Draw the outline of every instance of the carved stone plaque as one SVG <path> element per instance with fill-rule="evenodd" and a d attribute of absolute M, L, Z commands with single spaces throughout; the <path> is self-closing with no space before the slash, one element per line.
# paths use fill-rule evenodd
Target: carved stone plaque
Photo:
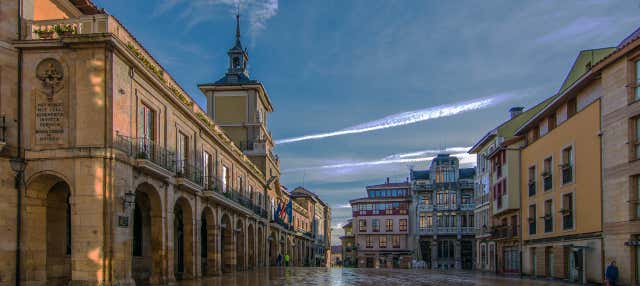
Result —
<path fill-rule="evenodd" d="M 63 82 L 64 74 L 62 66 L 57 60 L 49 58 L 39 63 L 36 69 L 36 76 L 41 84 L 41 88 L 37 91 L 34 103 L 35 107 L 35 143 L 45 145 L 57 145 L 65 143 L 67 124 L 66 96 L 64 96 L 63 88 L 64 86 Z"/>
<path fill-rule="evenodd" d="M 36 120 L 35 125 L 36 140 L 38 144 L 60 144 L 64 143 L 65 125 L 65 109 L 64 104 L 60 101 L 52 101 L 46 100 L 45 102 L 36 102 Z"/>

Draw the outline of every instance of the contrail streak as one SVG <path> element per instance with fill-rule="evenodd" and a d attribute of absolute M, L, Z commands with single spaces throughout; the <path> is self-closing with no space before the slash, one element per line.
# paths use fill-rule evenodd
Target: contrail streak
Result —
<path fill-rule="evenodd" d="M 283 144 L 296 142 L 330 137 L 351 134 L 367 132 L 382 129 L 405 125 L 437 118 L 451 116 L 464 112 L 487 108 L 505 101 L 517 95 L 522 96 L 524 92 L 506 92 L 487 97 L 466 101 L 443 105 L 412 111 L 389 115 L 380 119 L 353 126 L 343 129 L 335 131 L 282 139 L 276 140 L 276 144 Z"/>
<path fill-rule="evenodd" d="M 394 154 L 383 158 L 388 160 L 393 159 L 409 158 L 414 157 L 427 155 L 431 154 L 446 153 L 451 153 L 455 152 L 456 153 L 465 152 L 472 148 L 470 147 L 451 147 L 446 149 L 438 150 L 425 150 L 407 153 Z"/>
<path fill-rule="evenodd" d="M 299 171 L 315 170 L 332 169 L 347 168 L 360 167 L 367 167 L 390 164 L 407 163 L 411 163 L 428 161 L 433 160 L 436 156 L 429 156 L 427 157 L 405 158 L 388 159 L 384 159 L 372 161 L 368 161 L 336 164 L 318 166 L 297 168 L 285 170 L 284 169 L 283 173 L 287 173 Z M 450 155 L 460 158 L 460 164 L 467 163 L 471 163 L 475 162 L 475 156 L 467 153 L 458 153 Z"/>

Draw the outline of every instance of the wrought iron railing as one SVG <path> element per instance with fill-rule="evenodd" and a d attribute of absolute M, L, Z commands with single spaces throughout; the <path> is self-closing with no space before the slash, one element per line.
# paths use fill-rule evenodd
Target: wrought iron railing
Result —
<path fill-rule="evenodd" d="M 510 238 L 518 236 L 519 232 L 519 226 L 515 225 L 500 225 L 502 226 L 497 226 L 493 227 L 492 232 L 492 237 L 495 238 Z"/>
<path fill-rule="evenodd" d="M 257 215 L 264 218 L 267 218 L 267 211 L 253 200 L 240 192 L 231 187 L 227 184 L 225 189 L 221 179 L 215 176 L 206 176 L 204 180 L 205 191 L 212 191 L 221 194 L 228 199 L 235 202 L 252 211 Z"/>
<path fill-rule="evenodd" d="M 460 204 L 460 210 L 467 211 L 474 210 L 475 206 L 475 204 L 471 203 L 464 203 Z"/>
<path fill-rule="evenodd" d="M 114 148 L 119 150 L 136 159 L 141 159 L 148 160 L 163 168 L 172 172 L 176 172 L 175 152 L 166 148 L 147 138 L 134 138 L 117 134 L 114 143 Z"/>
<path fill-rule="evenodd" d="M 198 185 L 203 185 L 203 173 L 202 169 L 198 166 L 192 163 L 188 160 L 178 160 L 176 166 L 176 176 L 188 179 L 190 181 Z"/>

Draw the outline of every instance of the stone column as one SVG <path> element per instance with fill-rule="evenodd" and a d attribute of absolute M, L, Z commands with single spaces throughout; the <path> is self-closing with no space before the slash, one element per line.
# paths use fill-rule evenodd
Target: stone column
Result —
<path fill-rule="evenodd" d="M 455 269 L 460 269 L 462 268 L 461 257 L 461 240 L 459 239 L 458 238 L 455 242 L 454 252 L 455 260 Z"/>
<path fill-rule="evenodd" d="M 432 269 L 436 269 L 438 265 L 438 257 L 437 240 L 435 237 L 434 239 L 430 241 L 431 253 L 431 259 Z"/>

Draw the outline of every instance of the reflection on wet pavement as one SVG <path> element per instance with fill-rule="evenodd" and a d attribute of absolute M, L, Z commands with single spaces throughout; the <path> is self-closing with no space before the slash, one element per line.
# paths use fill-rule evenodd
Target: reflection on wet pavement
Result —
<path fill-rule="evenodd" d="M 519 277 L 505 277 L 473 272 L 455 271 L 438 271 L 419 269 L 408 270 L 404 269 L 371 269 L 349 268 L 291 268 L 273 267 L 265 269 L 221 275 L 222 276 L 190 281 L 183 281 L 178 285 L 185 286 L 246 286 L 269 285 L 374 285 L 450 285 L 463 286 L 470 285 L 513 286 L 536 285 L 534 286 L 571 285 L 562 282 L 543 280 L 520 279 Z"/>

